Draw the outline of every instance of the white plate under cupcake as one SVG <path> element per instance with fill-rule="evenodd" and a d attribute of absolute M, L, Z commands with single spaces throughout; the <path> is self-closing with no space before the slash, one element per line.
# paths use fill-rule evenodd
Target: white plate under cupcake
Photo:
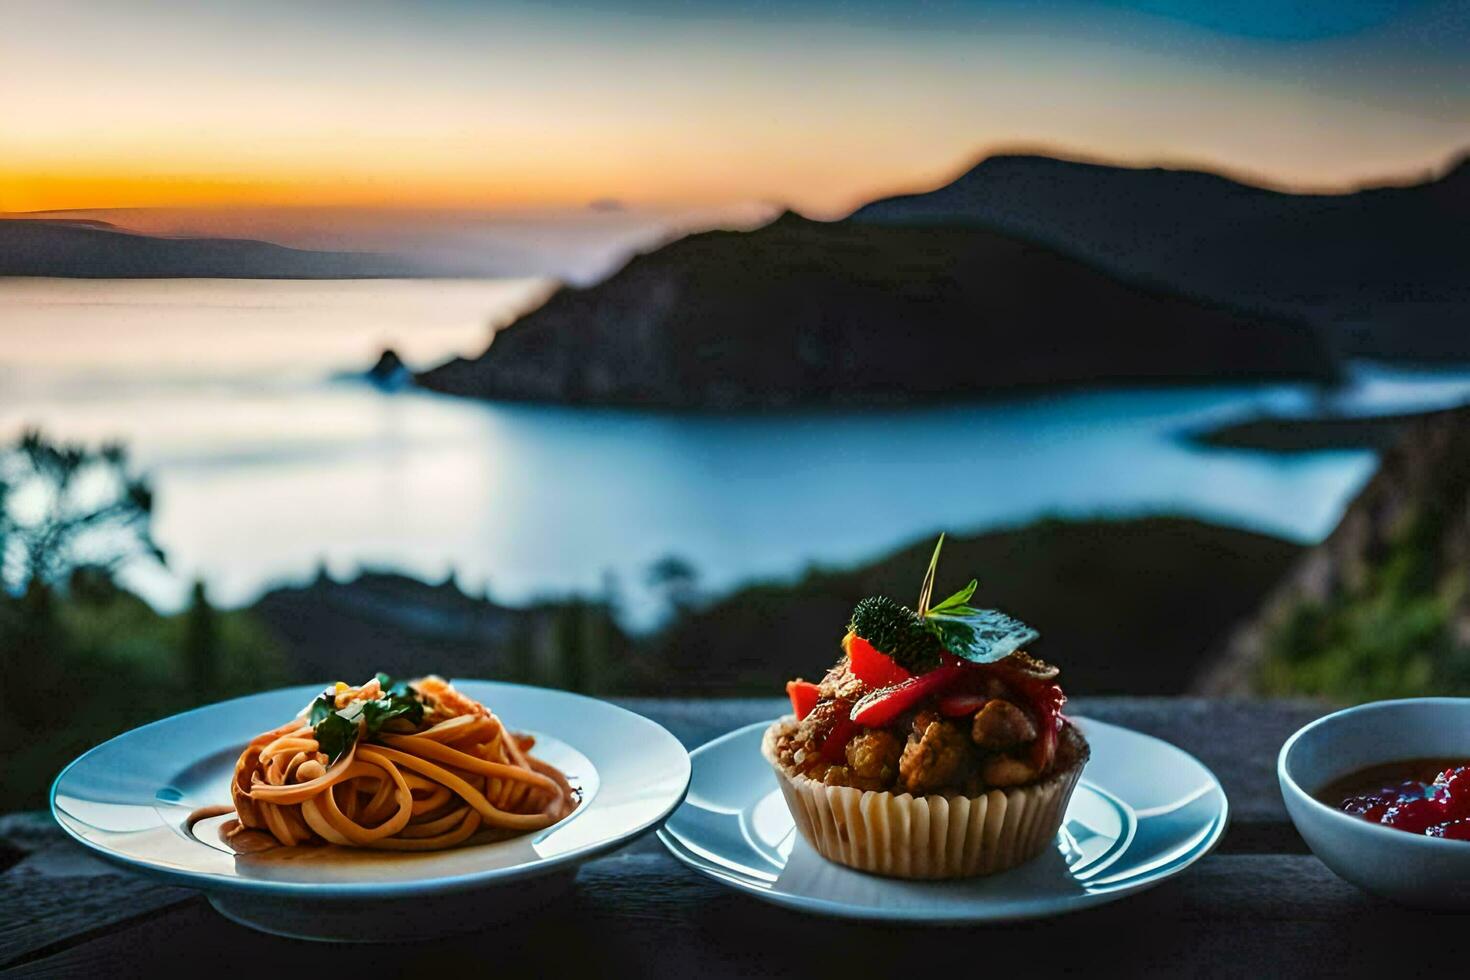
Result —
<path fill-rule="evenodd" d="M 1229 803 L 1215 775 L 1195 758 L 1165 741 L 1113 725 L 1084 718 L 1072 718 L 1091 746 L 1091 755 L 1053 846 L 1028 863 L 999 874 L 949 881 L 904 880 L 862 873 L 823 859 L 799 834 L 770 765 L 761 754 L 761 738 L 770 721 L 748 726 L 709 742 L 691 754 L 692 774 L 688 795 L 657 835 L 677 859 L 718 882 L 775 904 L 817 914 L 857 919 L 912 920 L 955 924 L 1035 918 L 1065 913 L 1123 898 L 1179 874 L 1211 851 L 1226 830 Z"/>

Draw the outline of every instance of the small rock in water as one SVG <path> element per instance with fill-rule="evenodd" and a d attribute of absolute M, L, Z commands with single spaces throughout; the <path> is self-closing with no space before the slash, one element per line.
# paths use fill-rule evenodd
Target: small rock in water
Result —
<path fill-rule="evenodd" d="M 411 381 L 411 373 L 394 349 L 387 348 L 382 351 L 378 360 L 366 373 L 367 379 L 383 389 L 396 390 L 405 386 Z"/>

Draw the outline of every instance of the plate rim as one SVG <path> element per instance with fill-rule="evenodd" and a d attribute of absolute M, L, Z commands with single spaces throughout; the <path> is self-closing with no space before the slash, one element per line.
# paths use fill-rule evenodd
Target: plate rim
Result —
<path fill-rule="evenodd" d="M 668 829 L 668 822 L 677 812 L 677 807 L 655 833 L 658 839 L 677 861 L 707 878 L 773 905 L 825 917 L 870 922 L 922 922 L 940 926 L 1027 921 L 1068 914 L 1127 898 L 1174 878 L 1214 851 L 1230 824 L 1231 810 L 1228 795 L 1216 774 L 1193 754 L 1164 739 L 1123 726 L 1075 714 L 1068 718 L 1075 723 L 1113 729 L 1158 743 L 1196 763 L 1209 778 L 1220 799 L 1219 814 L 1211 833 L 1173 866 L 1142 881 L 1104 892 L 1092 892 L 1054 901 L 1053 905 L 997 914 L 978 913 L 972 908 L 946 905 L 921 911 L 900 908 L 866 909 L 832 899 L 804 896 L 758 887 L 739 876 L 710 866 L 692 852 Z M 700 753 L 767 727 L 783 716 L 743 726 L 708 741 L 690 751 L 691 773 Z"/>
<path fill-rule="evenodd" d="M 653 817 L 604 841 L 587 844 L 548 858 L 507 868 L 491 868 L 455 875 L 426 877 L 404 881 L 320 882 L 282 881 L 260 878 L 228 877 L 162 865 L 121 853 L 76 832 L 57 810 L 56 794 L 69 771 L 106 747 L 145 730 L 248 699 L 303 689 L 314 685 L 293 685 L 255 692 L 206 704 L 131 728 L 84 751 L 60 770 L 48 789 L 48 809 L 53 821 L 72 839 L 107 862 L 144 875 L 208 893 L 214 892 L 272 894 L 285 898 L 348 899 L 403 897 L 460 892 L 528 879 L 565 870 L 628 843 L 661 825 L 685 801 L 692 776 L 692 760 L 682 742 L 658 722 L 620 705 L 588 695 L 539 686 L 478 678 L 454 678 L 455 683 L 474 683 L 526 690 L 592 704 L 651 727 L 650 737 L 663 738 L 679 750 L 674 756 L 682 759 L 682 775 L 676 780 L 681 786 Z"/>

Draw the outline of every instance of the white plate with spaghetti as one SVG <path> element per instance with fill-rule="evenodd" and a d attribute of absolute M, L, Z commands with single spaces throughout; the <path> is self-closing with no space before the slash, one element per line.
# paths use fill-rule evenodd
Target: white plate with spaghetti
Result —
<path fill-rule="evenodd" d="M 681 744 L 660 725 L 622 708 L 581 695 L 496 682 L 455 681 L 454 690 L 490 710 L 468 721 L 427 697 L 428 715 L 409 718 L 385 691 L 365 717 L 360 703 L 346 699 L 339 713 L 358 727 L 346 746 L 333 742 L 334 721 L 321 722 L 335 703 L 312 709 L 328 689 L 306 686 L 273 691 L 214 704 L 140 727 L 94 748 L 66 767 L 51 788 L 52 813 L 66 832 L 104 858 L 137 872 L 202 891 L 221 914 L 251 927 L 291 937 L 344 941 L 390 941 L 485 928 L 552 900 L 568 887 L 577 864 L 625 843 L 658 825 L 682 800 L 690 779 L 690 759 Z"/>

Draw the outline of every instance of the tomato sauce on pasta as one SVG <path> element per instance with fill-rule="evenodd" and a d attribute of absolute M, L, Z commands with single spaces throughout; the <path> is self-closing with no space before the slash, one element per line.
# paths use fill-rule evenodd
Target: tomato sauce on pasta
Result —
<path fill-rule="evenodd" d="M 523 833 L 547 828 L 569 815 L 579 803 L 578 794 L 560 771 L 531 754 L 535 739 L 509 731 L 493 712 L 434 675 L 395 685 L 390 693 L 382 676 L 359 687 L 338 684 L 296 718 L 249 741 L 237 763 L 231 789 L 235 818 L 221 829 L 223 839 L 241 853 L 266 847 L 319 844 L 401 851 L 429 851 L 455 847 L 481 832 Z M 336 715 L 335 730 L 311 720 L 316 715 Z M 210 814 L 200 810 L 190 823 Z"/>

